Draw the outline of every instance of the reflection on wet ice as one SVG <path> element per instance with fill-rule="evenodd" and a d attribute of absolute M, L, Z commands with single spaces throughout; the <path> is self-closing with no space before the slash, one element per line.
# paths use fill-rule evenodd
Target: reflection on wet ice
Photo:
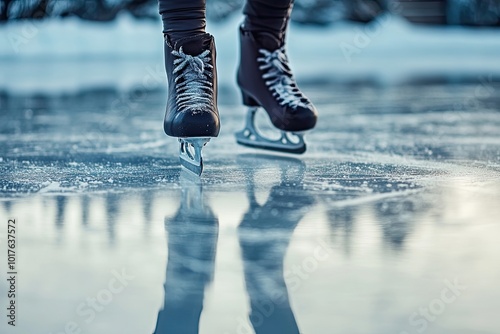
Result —
<path fill-rule="evenodd" d="M 206 286 L 210 283 L 213 277 L 216 245 L 218 236 L 218 219 L 203 197 L 201 182 L 195 180 L 189 181 L 189 175 L 181 175 L 182 191 L 181 203 L 174 217 L 165 217 L 165 229 L 167 234 L 168 256 L 165 282 L 164 287 L 164 300 L 163 307 L 158 316 L 155 333 L 198 333 L 199 321 L 203 306 L 204 295 Z"/>
<path fill-rule="evenodd" d="M 284 276 L 284 258 L 295 228 L 308 210 L 314 203 L 314 198 L 297 185 L 302 185 L 306 166 L 302 161 L 290 158 L 267 158 L 263 156 L 239 156 L 238 163 L 243 166 L 272 165 L 279 168 L 281 176 L 277 185 L 273 186 L 265 203 L 259 204 L 255 195 L 255 179 L 253 175 L 246 175 L 246 193 L 249 204 L 248 210 L 244 213 L 238 228 L 238 236 L 243 262 L 246 287 L 250 302 L 249 321 L 257 334 L 291 333 L 300 333 L 290 302 Z M 218 236 L 218 219 L 204 199 L 201 182 L 186 174 L 181 175 L 182 193 L 181 203 L 177 212 L 173 217 L 165 217 L 165 227 L 167 232 L 168 258 L 164 291 L 164 304 L 158 316 L 155 333 L 198 333 L 200 316 L 203 308 L 203 300 L 206 287 L 213 278 L 216 245 Z"/>

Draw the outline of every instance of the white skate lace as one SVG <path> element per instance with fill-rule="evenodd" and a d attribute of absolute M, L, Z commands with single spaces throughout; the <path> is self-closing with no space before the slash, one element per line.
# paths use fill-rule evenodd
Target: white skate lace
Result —
<path fill-rule="evenodd" d="M 264 49 L 258 50 L 263 56 L 256 59 L 259 62 L 263 64 L 259 66 L 259 69 L 265 71 L 262 77 L 269 89 L 273 94 L 273 96 L 278 97 L 278 102 L 283 106 L 287 105 L 294 109 L 300 106 L 307 108 L 309 107 L 309 103 L 297 86 L 290 69 L 288 65 L 288 59 L 285 52 L 284 47 L 283 47 L 271 52 Z"/>
<path fill-rule="evenodd" d="M 213 95 L 213 85 L 211 81 L 213 65 L 210 64 L 210 51 L 207 50 L 197 56 L 186 55 L 181 48 L 177 51 L 173 50 L 172 54 L 179 58 L 174 61 L 175 67 L 173 73 L 176 77 L 175 79 L 177 95 L 176 98 L 177 106 L 179 111 L 186 111 L 188 110 L 201 112 L 206 111 L 213 110 L 214 106 Z"/>

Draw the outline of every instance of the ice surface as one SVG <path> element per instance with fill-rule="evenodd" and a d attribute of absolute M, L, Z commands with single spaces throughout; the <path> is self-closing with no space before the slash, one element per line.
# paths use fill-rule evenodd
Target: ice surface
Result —
<path fill-rule="evenodd" d="M 18 304 L 22 311 L 16 330 L 25 333 L 60 333 L 68 323 L 74 322 L 86 333 L 162 333 L 186 331 L 185 324 L 198 328 L 197 313 L 203 308 L 199 322 L 200 333 L 253 333 L 249 312 L 266 320 L 256 328 L 257 334 L 274 327 L 272 333 L 352 333 L 416 333 L 426 324 L 426 334 L 499 333 L 498 313 L 500 296 L 496 285 L 500 277 L 499 258 L 500 128 L 498 82 L 450 82 L 423 83 L 409 81 L 399 86 L 384 87 L 369 82 L 318 84 L 304 84 L 304 90 L 321 111 L 318 128 L 307 136 L 309 151 L 298 157 L 262 153 L 237 146 L 232 134 L 242 126 L 244 109 L 230 92 L 221 91 L 222 134 L 205 147 L 206 169 L 200 182 L 182 175 L 177 158 L 177 140 L 165 137 L 161 130 L 165 95 L 157 90 L 141 95 L 106 89 L 56 95 L 4 95 L 0 117 L 0 219 L 15 218 L 18 222 L 20 289 Z M 109 282 L 122 270 L 133 278 L 109 301 Z M 102 299 L 102 310 L 90 318 L 88 298 Z M 424 320 L 421 309 L 432 309 L 432 321 Z M 2 322 L 1 333 L 17 333 Z M 453 293 L 448 286 L 456 284 L 466 288 Z M 6 294 L 6 284 L 1 282 L 0 293 Z M 453 302 L 442 302 L 443 293 Z M 0 236 L 5 241 L 5 229 L 1 229 Z"/>

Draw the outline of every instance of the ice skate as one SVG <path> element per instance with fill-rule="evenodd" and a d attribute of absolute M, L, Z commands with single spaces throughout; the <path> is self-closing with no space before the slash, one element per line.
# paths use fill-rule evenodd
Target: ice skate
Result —
<path fill-rule="evenodd" d="M 202 148 L 213 138 L 218 136 L 220 129 L 220 121 L 217 106 L 217 94 L 216 53 L 214 39 L 210 34 L 205 33 L 181 39 L 173 43 L 166 36 L 165 51 L 165 64 L 168 80 L 168 99 L 164 122 L 164 130 L 167 135 L 179 138 L 180 147 L 179 154 L 181 165 L 195 174 L 201 175 L 203 168 Z"/>
<path fill-rule="evenodd" d="M 244 104 L 249 107 L 247 114 L 245 128 L 241 131 L 236 133 L 237 142 L 242 145 L 269 150 L 300 154 L 306 152 L 306 144 L 303 137 L 305 131 L 312 129 L 316 125 L 317 115 L 315 107 L 299 89 L 291 71 L 286 53 L 284 41 L 277 38 L 271 33 L 246 31 L 244 27 L 240 27 L 240 34 L 241 49 L 240 54 L 240 63 L 237 76 L 238 84 L 241 90 Z M 255 115 L 259 109 L 263 109 L 267 114 L 274 127 L 281 131 L 279 139 L 272 139 L 265 136 L 256 128 Z"/>

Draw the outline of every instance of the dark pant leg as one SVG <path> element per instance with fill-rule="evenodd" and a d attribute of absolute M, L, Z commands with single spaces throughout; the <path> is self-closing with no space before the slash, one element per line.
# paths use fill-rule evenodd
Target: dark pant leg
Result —
<path fill-rule="evenodd" d="M 185 37 L 192 36 L 193 34 L 204 33 L 206 25 L 206 0 L 159 0 L 159 11 L 162 17 L 163 25 L 163 33 L 169 35 L 172 40 L 176 40 Z"/>
<path fill-rule="evenodd" d="M 246 4 L 243 11 L 245 18 L 244 26 L 246 30 L 257 31 L 265 31 L 274 33 L 277 37 L 281 37 L 285 33 L 290 15 L 293 5 L 293 0 L 247 0 Z"/>

